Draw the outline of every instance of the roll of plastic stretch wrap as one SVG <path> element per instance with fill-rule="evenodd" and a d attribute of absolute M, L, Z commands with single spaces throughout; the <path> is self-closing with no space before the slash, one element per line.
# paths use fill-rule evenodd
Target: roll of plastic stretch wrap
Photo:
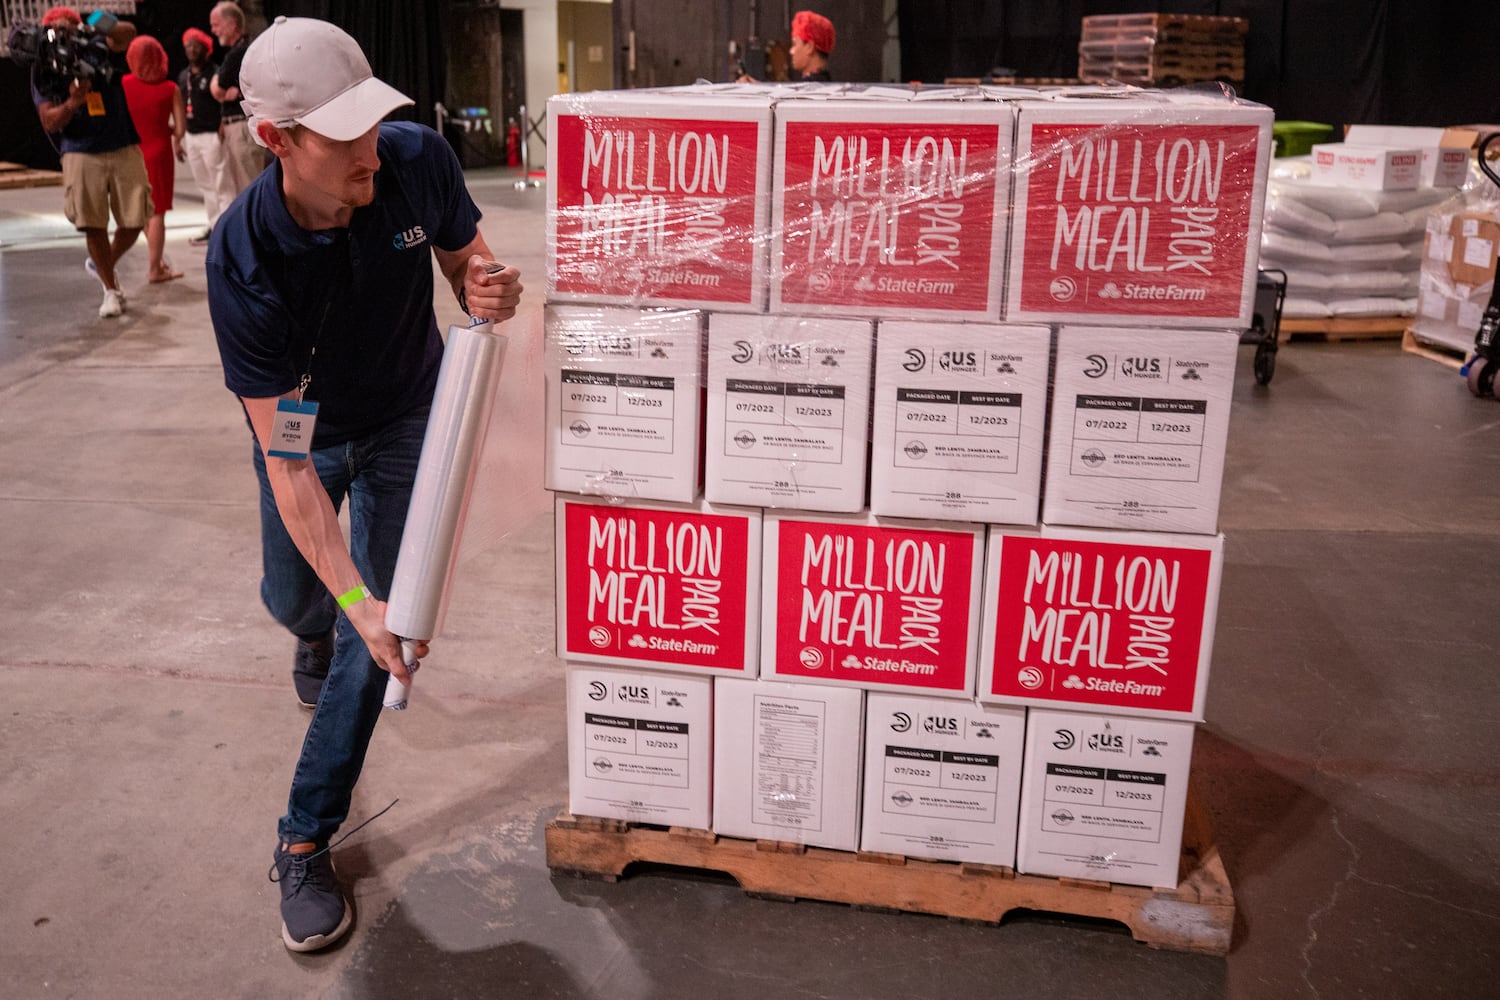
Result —
<path fill-rule="evenodd" d="M 487 323 L 472 327 L 450 327 L 419 461 L 384 620 L 389 631 L 405 640 L 431 640 L 441 626 L 467 508 L 499 380 L 507 340 Z M 384 705 L 388 708 L 405 709 L 410 690 L 393 675 L 388 682 Z M 402 651 L 409 664 L 415 661 L 406 642 Z"/>

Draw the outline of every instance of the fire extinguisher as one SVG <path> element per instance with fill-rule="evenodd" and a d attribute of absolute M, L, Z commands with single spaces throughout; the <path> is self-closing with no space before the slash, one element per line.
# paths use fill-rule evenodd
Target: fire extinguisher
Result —
<path fill-rule="evenodd" d="M 520 165 L 520 145 L 521 135 L 519 127 L 514 117 L 508 119 L 506 137 L 506 162 L 507 166 L 515 167 Z"/>

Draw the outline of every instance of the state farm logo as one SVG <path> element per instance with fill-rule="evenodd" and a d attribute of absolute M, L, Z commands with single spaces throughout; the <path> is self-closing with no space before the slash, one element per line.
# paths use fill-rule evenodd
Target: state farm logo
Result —
<path fill-rule="evenodd" d="M 730 359 L 734 362 L 740 364 L 746 364 L 753 360 L 754 356 L 754 350 L 753 346 L 749 341 L 741 340 L 736 340 L 733 344 Z"/>
<path fill-rule="evenodd" d="M 904 353 L 904 359 L 901 366 L 905 371 L 914 373 L 921 371 L 926 367 L 927 361 L 925 353 L 916 348 L 908 348 Z"/>
<path fill-rule="evenodd" d="M 903 712 L 897 712 L 892 714 L 892 721 L 890 727 L 894 732 L 900 733 L 904 733 L 910 730 L 912 725 L 912 720 L 910 714 Z"/>
<path fill-rule="evenodd" d="M 937 367 L 946 372 L 960 372 L 973 373 L 978 371 L 978 361 L 976 353 L 972 351 L 945 351 L 938 355 Z"/>
<path fill-rule="evenodd" d="M 613 636 L 610 631 L 603 626 L 596 625 L 589 629 L 587 635 L 588 641 L 597 648 L 606 648 L 611 645 Z"/>
<path fill-rule="evenodd" d="M 1075 298 L 1078 291 L 1076 283 L 1070 278 L 1065 276 L 1061 276 L 1052 280 L 1049 285 L 1048 292 L 1053 299 L 1058 302 L 1068 302 Z"/>
<path fill-rule="evenodd" d="M 1098 291 L 1098 297 L 1104 299 L 1119 299 L 1123 298 L 1123 293 L 1117 285 L 1113 282 L 1108 282 Z"/>
<path fill-rule="evenodd" d="M 1018 673 L 1017 681 L 1020 686 L 1028 690 L 1036 690 L 1044 684 L 1045 678 L 1043 672 L 1038 668 L 1030 666 L 1022 668 Z"/>
<path fill-rule="evenodd" d="M 589 683 L 587 695 L 590 700 L 597 701 L 604 701 L 608 696 L 608 689 L 607 685 L 599 681 L 593 681 Z"/>
<path fill-rule="evenodd" d="M 1109 366 L 1108 360 L 1105 356 L 1097 354 L 1090 354 L 1084 360 L 1083 376 L 1092 379 L 1100 379 L 1108 372 Z"/>
<path fill-rule="evenodd" d="M 805 647 L 800 651 L 799 658 L 800 664 L 805 668 L 813 670 L 821 668 L 824 663 L 824 656 L 821 650 L 814 647 Z"/>

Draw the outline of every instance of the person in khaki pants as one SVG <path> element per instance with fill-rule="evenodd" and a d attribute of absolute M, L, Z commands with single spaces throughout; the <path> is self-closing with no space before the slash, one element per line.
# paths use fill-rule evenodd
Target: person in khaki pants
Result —
<path fill-rule="evenodd" d="M 253 139 L 240 103 L 242 95 L 239 85 L 240 68 L 249 43 L 244 12 L 237 3 L 226 1 L 215 4 L 210 13 L 210 30 L 225 50 L 223 59 L 209 86 L 213 97 L 221 102 L 221 132 L 224 182 L 219 191 L 221 200 L 231 200 L 263 170 L 267 163 L 266 153 Z"/>
<path fill-rule="evenodd" d="M 154 211 L 146 168 L 121 81 L 127 71 L 125 53 L 136 32 L 134 25 L 120 20 L 109 27 L 105 36 L 114 72 L 95 89 L 90 78 L 68 79 L 46 76 L 34 64 L 31 85 L 32 99 L 44 130 L 59 144 L 64 186 L 64 212 L 69 221 L 84 234 L 88 255 L 84 265 L 103 285 L 104 297 L 97 314 L 102 318 L 119 317 L 126 309 L 126 300 L 118 282 L 115 265 L 137 239 Z M 45 12 L 40 24 L 61 34 L 82 31 L 82 19 L 77 9 L 58 5 Z M 112 213 L 117 225 L 112 239 L 107 228 Z"/>

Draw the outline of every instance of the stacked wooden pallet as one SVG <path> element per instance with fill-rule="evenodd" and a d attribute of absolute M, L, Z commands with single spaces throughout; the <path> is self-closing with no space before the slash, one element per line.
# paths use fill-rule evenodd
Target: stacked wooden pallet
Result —
<path fill-rule="evenodd" d="M 1244 82 L 1245 42 L 1249 22 L 1242 18 L 1158 13 L 1084 16 L 1079 51 L 1079 77 L 1086 81 L 1116 80 L 1139 85 L 1170 86 L 1193 82 L 1220 81 L 1239 87 Z"/>

